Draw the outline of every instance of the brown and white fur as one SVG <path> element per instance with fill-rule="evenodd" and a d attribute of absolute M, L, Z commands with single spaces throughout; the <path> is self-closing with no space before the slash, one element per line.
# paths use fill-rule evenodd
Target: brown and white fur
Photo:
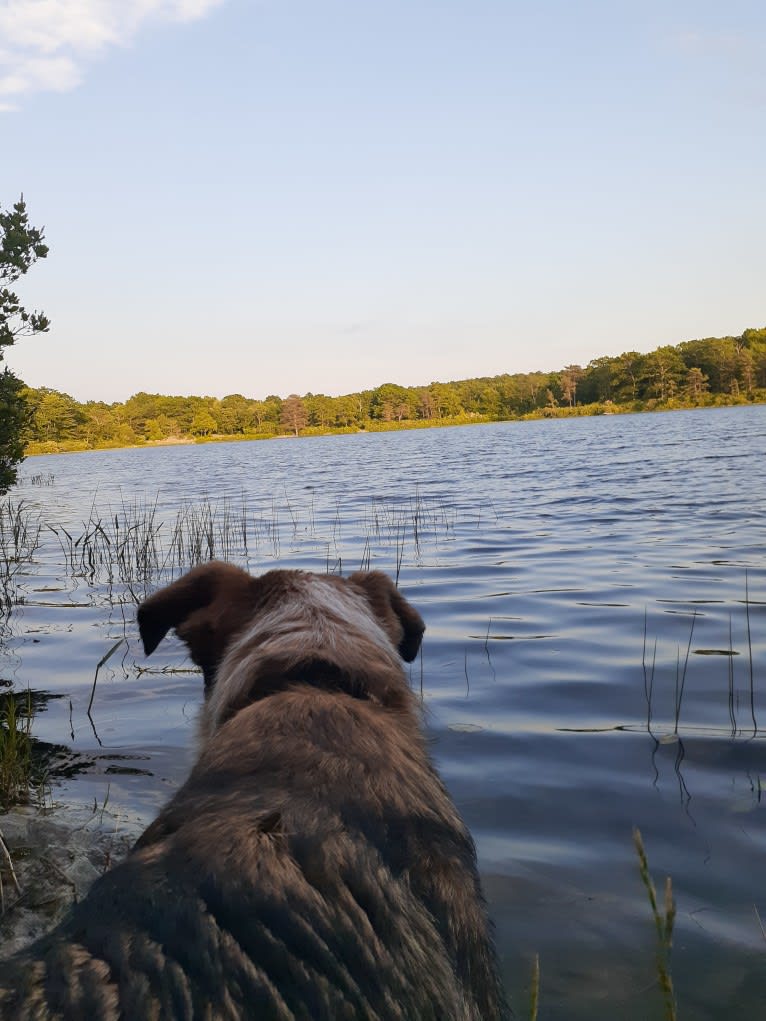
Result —
<path fill-rule="evenodd" d="M 416 706 L 401 663 L 416 657 L 424 627 L 421 618 L 383 573 L 357 573 L 346 580 L 294 571 L 273 571 L 256 578 L 231 565 L 211 562 L 150 596 L 139 608 L 138 624 L 147 655 L 173 627 L 204 674 L 206 697 L 201 716 L 199 757 L 187 781 L 139 839 L 127 860 L 100 879 L 60 927 L 4 966 L 0 975 L 0 1017 L 9 1021 L 40 1019 L 260 1019 L 264 1021 L 490 1021 L 506 1017 L 471 838 L 430 761 Z"/>

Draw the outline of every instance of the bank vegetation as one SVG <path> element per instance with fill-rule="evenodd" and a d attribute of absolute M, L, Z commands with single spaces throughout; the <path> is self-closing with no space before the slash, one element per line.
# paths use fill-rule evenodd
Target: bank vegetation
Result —
<path fill-rule="evenodd" d="M 531 418 L 620 413 L 766 402 L 766 329 L 747 329 L 742 335 L 701 339 L 659 347 L 646 355 L 635 351 L 596 358 L 586 366 L 569 365 L 558 371 L 507 374 L 411 387 L 389 382 L 370 390 L 335 397 L 322 394 L 252 397 L 234 393 L 223 398 L 138 393 L 121 403 L 79 402 L 69 395 L 45 388 L 23 391 L 31 413 L 25 439 L 27 454 L 223 439 L 254 439 L 342 432 L 373 431 Z"/>

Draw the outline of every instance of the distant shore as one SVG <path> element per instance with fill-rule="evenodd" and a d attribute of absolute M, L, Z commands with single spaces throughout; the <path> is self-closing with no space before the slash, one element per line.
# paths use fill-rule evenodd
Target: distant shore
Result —
<path fill-rule="evenodd" d="M 34 441 L 27 444 L 25 457 L 64 453 L 76 453 L 95 450 L 136 449 L 213 443 L 300 439 L 309 437 L 407 431 L 425 429 L 487 424 L 504 421 L 532 421 L 546 419 L 563 419 L 612 415 L 638 414 L 669 411 L 683 411 L 736 406 L 766 405 L 766 393 L 759 393 L 755 399 L 723 400 L 719 397 L 706 403 L 687 403 L 679 400 L 625 404 L 606 402 L 568 407 L 547 407 L 522 415 L 503 418 L 474 414 L 430 419 L 387 422 L 371 420 L 356 426 L 330 427 L 308 426 L 299 430 L 297 435 L 292 431 L 213 433 L 202 435 L 176 435 L 136 442 L 109 441 L 89 443 L 83 440 L 45 441 Z"/>

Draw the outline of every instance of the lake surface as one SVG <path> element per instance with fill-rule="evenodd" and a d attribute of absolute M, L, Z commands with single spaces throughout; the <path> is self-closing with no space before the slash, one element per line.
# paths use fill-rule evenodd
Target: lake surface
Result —
<path fill-rule="evenodd" d="M 671 874 L 677 907 L 672 969 L 682 1020 L 761 1016 L 766 980 L 766 944 L 756 911 L 766 923 L 766 829 L 761 777 L 766 775 L 766 407 L 748 407 L 646 415 L 554 420 L 396 433 L 89 453 L 28 459 L 12 497 L 45 523 L 36 553 L 7 584 L 16 603 L 3 617 L 0 676 L 16 685 L 63 695 L 38 714 L 34 730 L 41 739 L 73 747 L 91 765 L 53 792 L 58 797 L 123 806 L 148 821 L 187 773 L 202 685 L 174 639 L 144 660 L 135 625 L 135 602 L 201 554 L 225 555 L 257 573 L 275 565 L 348 572 L 368 565 L 391 573 L 428 623 L 422 655 L 411 667 L 440 769 L 475 837 L 505 976 L 519 1018 L 525 1017 L 532 960 L 540 954 L 542 1020 L 619 1019 L 642 1021 L 663 1016 L 654 963 L 654 928 L 632 841 L 632 827 L 640 827 L 657 888 Z M 91 722 L 86 712 L 97 663 L 123 636 L 126 640 L 99 671 Z"/>

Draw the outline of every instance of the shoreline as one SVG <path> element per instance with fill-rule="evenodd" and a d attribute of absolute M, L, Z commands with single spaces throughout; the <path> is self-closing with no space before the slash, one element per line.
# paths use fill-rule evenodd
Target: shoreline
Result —
<path fill-rule="evenodd" d="M 43 808 L 27 805 L 18 805 L 0 813 L 0 869 L 3 885 L 3 909 L 0 915 L 0 962 L 51 930 L 63 917 L 70 906 L 83 898 L 94 881 L 112 866 L 123 859 L 146 825 L 136 814 L 125 810 L 88 807 L 82 802 L 68 800 L 54 803 Z"/>
<path fill-rule="evenodd" d="M 24 454 L 24 459 L 40 456 L 101 451 L 161 448 L 215 443 L 254 442 L 277 440 L 292 440 L 331 436 L 410 431 L 490 424 L 504 422 L 521 422 L 592 417 L 634 415 L 739 407 L 766 406 L 765 400 L 740 400 L 723 403 L 687 404 L 668 402 L 650 407 L 640 407 L 612 404 L 576 405 L 571 408 L 543 409 L 523 415 L 504 418 L 475 415 L 431 420 L 408 420 L 398 423 L 370 421 L 361 426 L 347 426 L 334 428 L 306 427 L 297 436 L 293 433 L 212 434 L 205 436 L 182 435 L 130 444 L 109 443 L 94 445 L 82 445 L 80 441 L 48 441 L 44 443 L 36 442 L 29 445 Z M 47 449 L 34 449 L 43 446 Z"/>

